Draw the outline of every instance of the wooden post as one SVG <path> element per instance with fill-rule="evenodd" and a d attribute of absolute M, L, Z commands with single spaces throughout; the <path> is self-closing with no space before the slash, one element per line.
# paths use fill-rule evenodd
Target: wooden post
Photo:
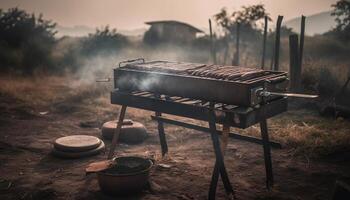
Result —
<path fill-rule="evenodd" d="M 224 59 L 223 64 L 226 65 L 227 57 L 228 57 L 229 45 L 229 35 L 231 34 L 225 34 L 225 46 Z"/>
<path fill-rule="evenodd" d="M 302 69 L 302 65 L 303 53 L 304 43 L 305 27 L 305 23 L 306 17 L 302 15 L 301 20 L 300 38 L 299 51 L 299 60 L 300 70 Z"/>
<path fill-rule="evenodd" d="M 276 27 L 276 31 L 275 33 L 276 35 L 275 40 L 274 57 L 274 66 L 273 70 L 278 71 L 279 69 L 279 58 L 280 42 L 280 31 L 283 18 L 283 16 L 278 16 Z"/>
<path fill-rule="evenodd" d="M 236 51 L 233 58 L 232 63 L 232 65 L 237 66 L 239 66 L 239 50 L 240 34 L 240 23 L 237 23 L 236 26 Z"/>
<path fill-rule="evenodd" d="M 264 27 L 263 42 L 262 60 L 261 65 L 261 69 L 264 69 L 265 63 L 266 46 L 267 34 L 268 22 L 268 18 L 269 17 L 265 16 L 264 21 Z"/>
<path fill-rule="evenodd" d="M 210 35 L 211 49 L 211 53 L 212 59 L 214 64 L 217 64 L 216 58 L 216 54 L 214 44 L 214 40 L 212 30 L 212 26 L 210 18 L 209 21 L 209 25 Z"/>
<path fill-rule="evenodd" d="M 290 75 L 290 90 L 295 92 L 296 91 L 298 90 L 300 83 L 300 77 L 301 71 L 299 63 L 299 55 L 298 50 L 299 52 L 298 41 L 298 36 L 297 34 L 293 34 L 289 36 L 289 42 L 290 62 L 290 67 L 289 71 Z"/>

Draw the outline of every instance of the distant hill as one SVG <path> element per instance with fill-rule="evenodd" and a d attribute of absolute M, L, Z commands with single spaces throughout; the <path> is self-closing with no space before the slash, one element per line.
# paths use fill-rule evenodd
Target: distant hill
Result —
<path fill-rule="evenodd" d="M 94 33 L 96 30 L 96 28 L 81 25 L 70 27 L 65 26 L 57 25 L 56 30 L 59 32 L 55 35 L 58 37 L 66 36 L 79 37 L 86 36 L 90 33 Z M 121 30 L 117 29 L 117 32 L 128 36 L 137 36 L 145 34 L 143 33 L 148 29 L 144 28 L 138 28 L 140 29 L 126 30 Z"/>
<path fill-rule="evenodd" d="M 305 33 L 308 35 L 322 34 L 330 30 L 336 26 L 335 18 L 331 15 L 331 11 L 325 11 L 327 12 L 323 12 L 312 15 L 306 17 L 306 22 Z M 291 28 L 296 32 L 300 32 L 300 29 L 301 17 L 297 17 L 297 18 L 292 19 L 285 22 L 284 25 Z"/>

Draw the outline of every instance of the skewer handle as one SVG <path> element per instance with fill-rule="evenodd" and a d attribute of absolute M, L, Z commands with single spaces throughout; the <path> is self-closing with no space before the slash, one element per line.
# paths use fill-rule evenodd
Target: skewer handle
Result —
<path fill-rule="evenodd" d="M 111 78 L 103 78 L 99 79 L 96 79 L 96 82 L 110 82 L 111 80 Z"/>
<path fill-rule="evenodd" d="M 312 98 L 310 99 L 316 98 L 319 96 L 317 95 L 304 94 L 296 93 L 286 93 L 274 92 L 264 91 L 260 91 L 258 95 L 263 97 L 267 97 L 272 95 L 288 97 L 303 98 Z"/>

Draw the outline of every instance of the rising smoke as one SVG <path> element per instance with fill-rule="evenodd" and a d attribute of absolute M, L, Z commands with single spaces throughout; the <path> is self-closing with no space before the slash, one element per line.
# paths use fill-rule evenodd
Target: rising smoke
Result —
<path fill-rule="evenodd" d="M 209 60 L 209 50 L 204 49 L 200 50 L 193 51 L 193 49 L 183 47 L 165 46 L 155 48 L 147 47 L 131 47 L 123 49 L 117 53 L 113 52 L 106 53 L 94 55 L 83 59 L 80 67 L 77 73 L 77 79 L 79 79 L 82 84 L 95 84 L 96 80 L 102 78 L 113 78 L 113 69 L 118 67 L 119 62 L 132 59 L 139 58 L 143 58 L 147 61 L 160 60 L 175 61 L 192 62 L 196 62 L 207 63 Z M 152 79 L 154 78 L 145 79 L 142 83 L 142 87 L 147 88 L 151 84 L 156 84 L 157 80 Z"/>

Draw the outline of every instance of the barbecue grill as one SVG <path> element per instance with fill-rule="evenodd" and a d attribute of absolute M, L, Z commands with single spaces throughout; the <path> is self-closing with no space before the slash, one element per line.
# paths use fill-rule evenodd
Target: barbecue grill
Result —
<path fill-rule="evenodd" d="M 288 82 L 286 73 L 241 67 L 162 61 L 146 62 L 142 59 L 121 62 L 114 72 L 114 82 L 115 88 L 111 93 L 111 103 L 122 105 L 119 121 L 109 154 L 110 159 L 113 155 L 115 146 L 127 106 L 153 111 L 156 113 L 152 118 L 157 121 L 162 155 L 166 154 L 168 150 L 163 123 L 173 124 L 210 133 L 213 144 L 216 160 L 209 191 L 209 199 L 214 199 L 219 175 L 220 175 L 227 194 L 233 198 L 234 191 L 230 183 L 223 158 L 223 150 L 227 142 L 228 137 L 245 140 L 263 145 L 266 173 L 266 185 L 268 189 L 273 185 L 273 178 L 270 147 L 281 147 L 278 143 L 269 141 L 266 119 L 281 113 L 287 110 L 287 97 L 279 95 L 275 91 L 285 91 Z M 259 122 L 260 124 L 262 139 L 229 132 L 229 127 L 247 128 Z M 163 117 L 162 113 L 201 120 L 209 122 L 209 128 L 196 125 Z M 216 124 L 223 124 L 223 131 L 216 130 Z M 218 135 L 221 135 L 221 145 Z"/>

